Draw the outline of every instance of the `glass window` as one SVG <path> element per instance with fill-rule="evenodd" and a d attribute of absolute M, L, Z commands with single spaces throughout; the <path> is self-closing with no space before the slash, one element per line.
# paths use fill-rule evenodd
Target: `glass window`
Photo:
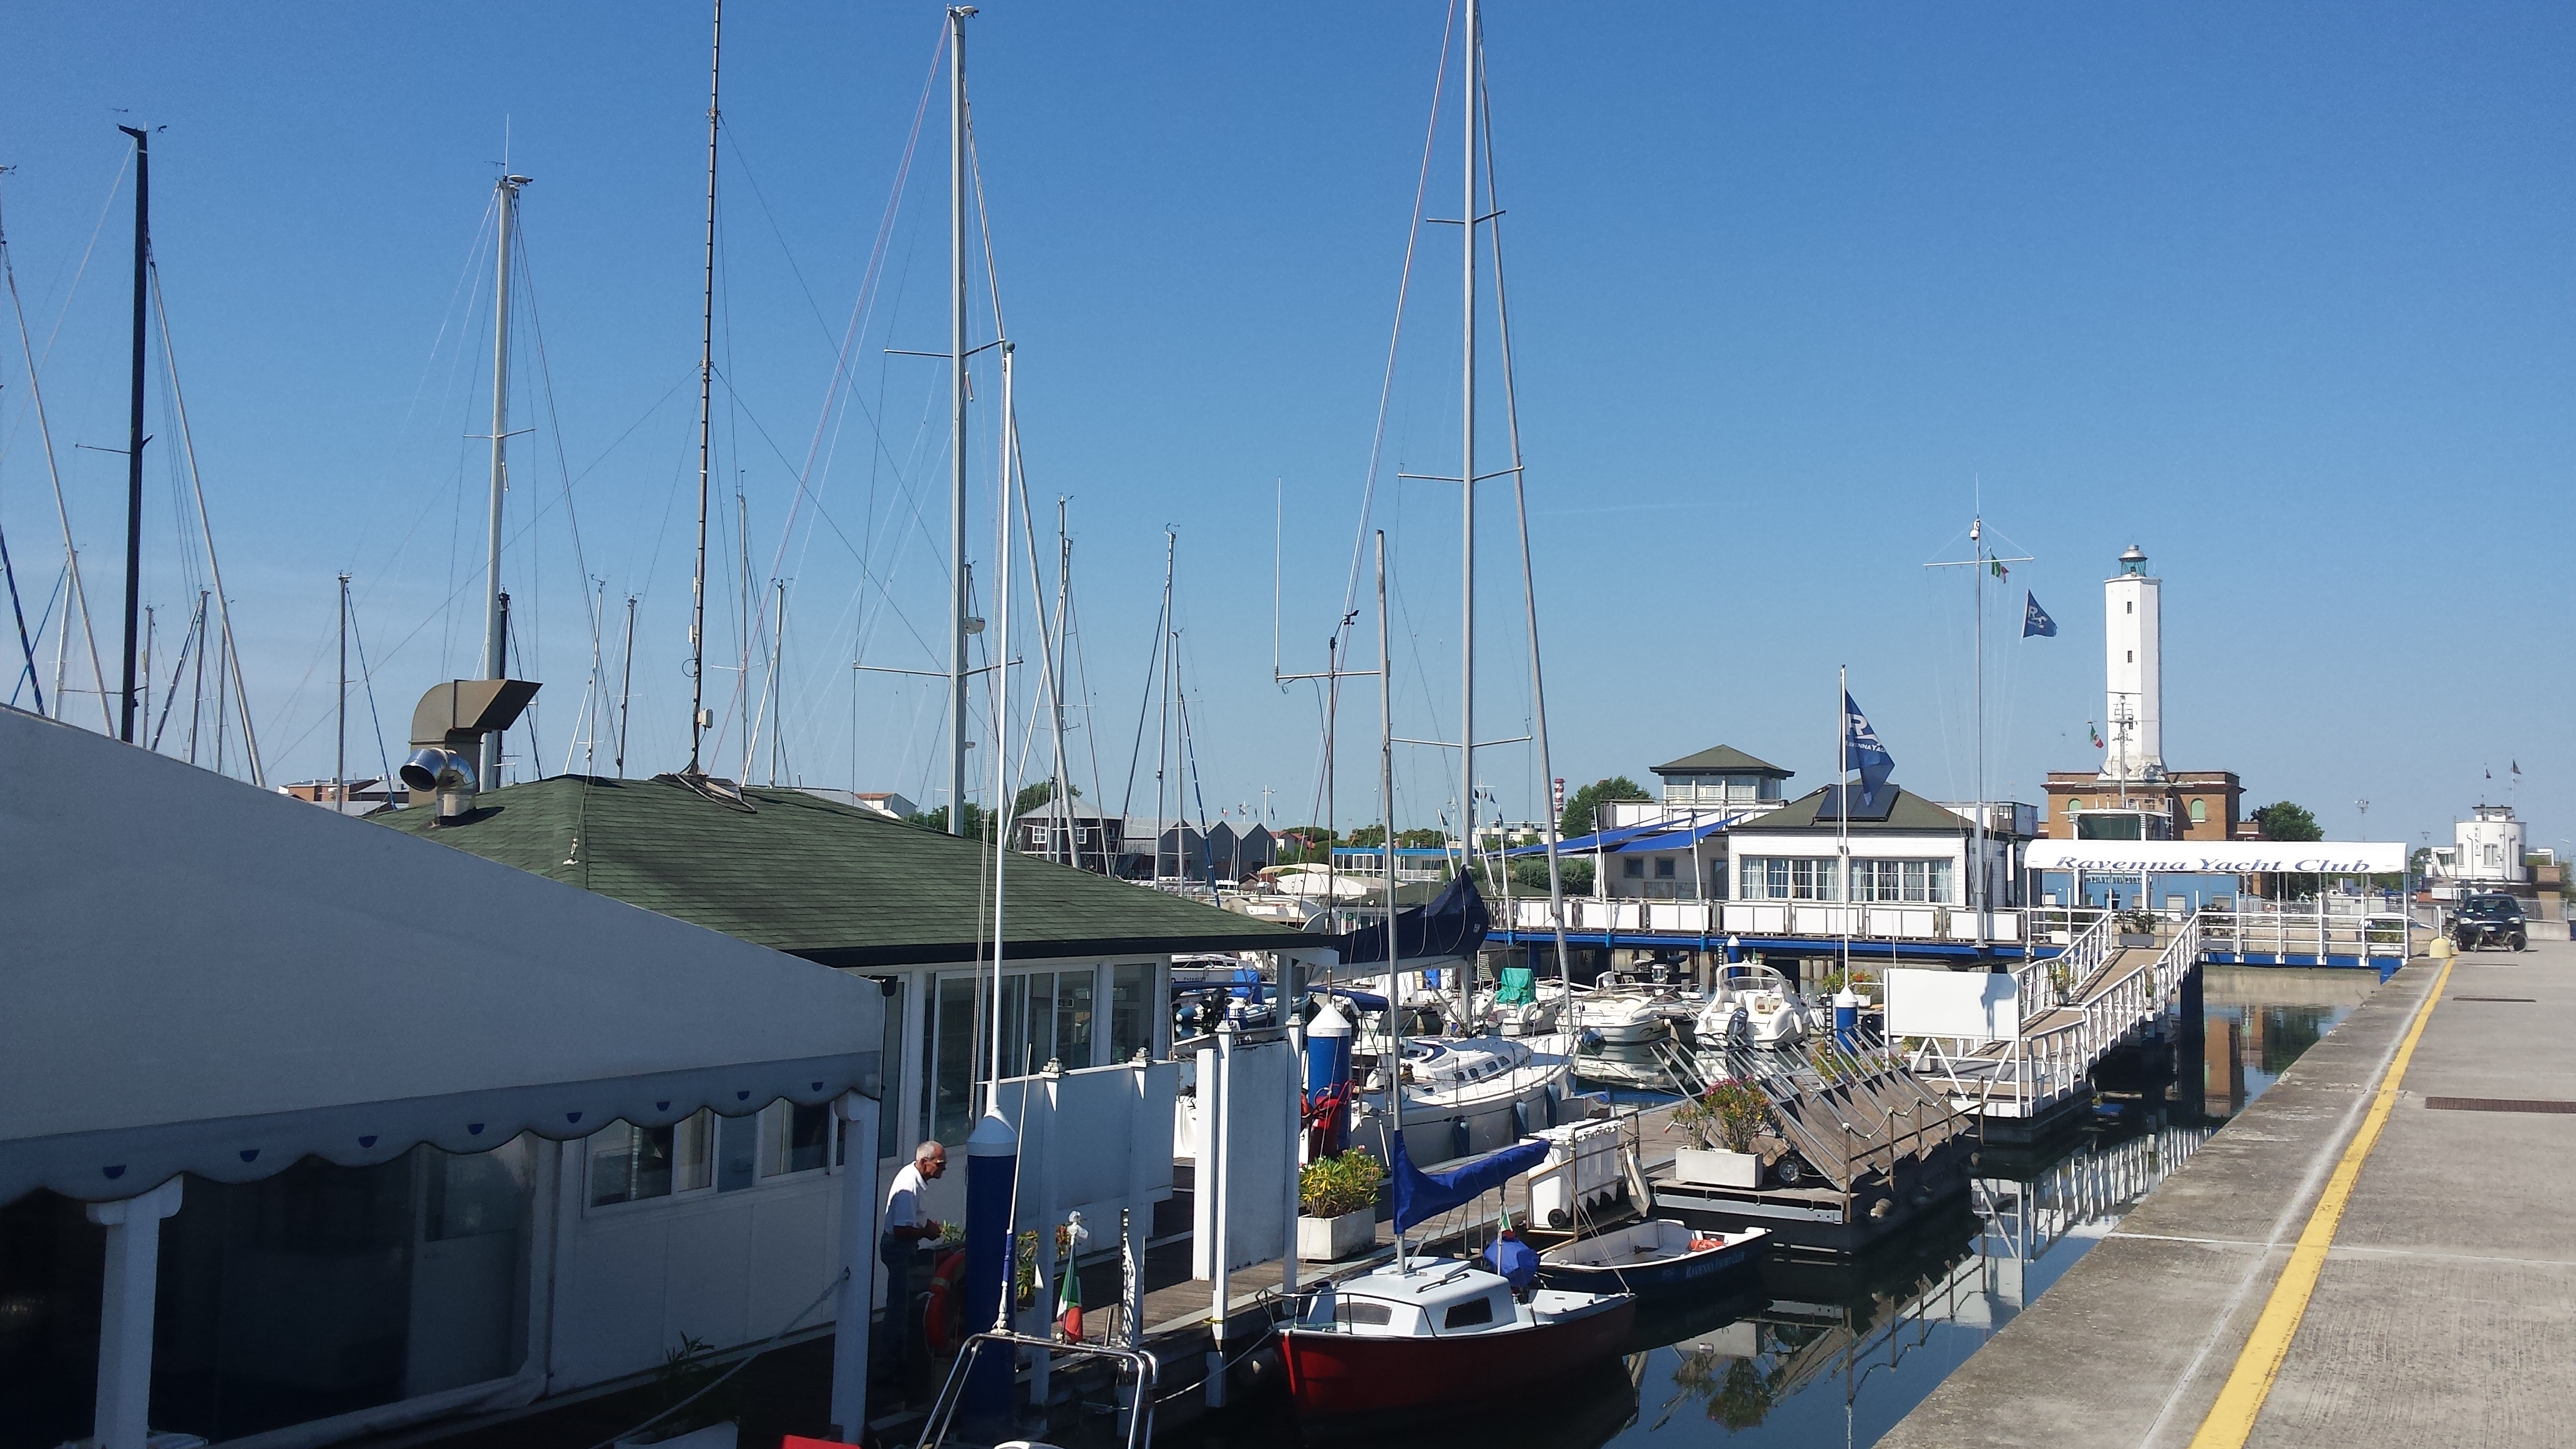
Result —
<path fill-rule="evenodd" d="M 1742 900 L 1834 900 L 1837 860 L 1830 858 L 1789 858 L 1745 857 L 1739 871 Z"/>
<path fill-rule="evenodd" d="M 2079 798 L 2070 798 L 2066 803 L 2065 814 L 2071 817 L 2081 812 L 2085 807 L 2085 802 Z"/>
<path fill-rule="evenodd" d="M 1642 879 L 1644 875 L 1644 861 L 1637 858 L 1629 858 L 1622 862 L 1622 879 Z"/>
<path fill-rule="evenodd" d="M 773 1176 L 817 1170 L 829 1165 L 831 1111 L 829 1103 L 808 1106 L 785 1101 L 773 1103 L 763 1114 L 766 1125 L 762 1156 L 762 1175 Z"/>
<path fill-rule="evenodd" d="M 2189 802 L 2188 813 L 2191 822 L 2197 824 L 2206 823 L 2208 816 L 2206 800 L 2194 799 Z"/>
<path fill-rule="evenodd" d="M 590 1205 L 601 1206 L 651 1199 L 704 1188 L 709 1184 L 712 1161 L 710 1150 L 711 1113 L 702 1110 L 678 1123 L 655 1128 L 638 1127 L 621 1120 L 589 1138 Z"/>
<path fill-rule="evenodd" d="M 1069 1070 L 1089 1067 L 1095 1063 L 1092 1021 L 1095 974 L 1091 969 L 1059 973 L 1056 988 L 1055 1056 Z"/>
<path fill-rule="evenodd" d="M 1112 969 L 1112 1012 L 1110 1054 L 1112 1062 L 1129 1062 L 1140 1049 L 1150 1054 L 1154 1047 L 1153 1004 L 1150 999 L 1156 969 L 1151 964 L 1116 965 Z"/>
<path fill-rule="evenodd" d="M 954 1146 L 962 1144 L 973 1126 L 976 1073 L 980 997 L 975 976 L 940 977 L 934 999 L 926 1003 L 924 1041 L 928 1088 L 924 1102 L 924 1136 Z"/>
<path fill-rule="evenodd" d="M 1443 1329 L 1453 1329 L 1490 1324 L 1495 1321 L 1494 1307 L 1490 1295 L 1451 1306 L 1446 1312 L 1443 1323 Z"/>
<path fill-rule="evenodd" d="M 1675 879 L 1676 863 L 1671 857 L 1658 857 L 1655 862 L 1655 878 L 1660 879 Z"/>

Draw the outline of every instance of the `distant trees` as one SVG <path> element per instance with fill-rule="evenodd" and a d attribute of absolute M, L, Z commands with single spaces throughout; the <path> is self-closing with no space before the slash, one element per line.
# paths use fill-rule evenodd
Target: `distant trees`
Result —
<path fill-rule="evenodd" d="M 1581 787 L 1569 797 L 1560 828 L 1563 836 L 1572 837 L 1588 834 L 1594 831 L 1598 805 L 1610 801 L 1646 801 L 1652 798 L 1645 789 L 1624 775 L 1617 775 Z"/>
<path fill-rule="evenodd" d="M 2324 833 L 2311 811 L 2295 803 L 2283 800 L 2257 808 L 2251 815 L 2266 840 L 2285 842 L 2323 841 Z"/>
<path fill-rule="evenodd" d="M 1014 798 L 1012 814 L 1014 818 L 1047 803 L 1054 798 L 1054 782 L 1042 781 L 1023 787 Z M 1070 794 L 1076 801 L 1082 797 L 1078 786 L 1070 788 Z"/>

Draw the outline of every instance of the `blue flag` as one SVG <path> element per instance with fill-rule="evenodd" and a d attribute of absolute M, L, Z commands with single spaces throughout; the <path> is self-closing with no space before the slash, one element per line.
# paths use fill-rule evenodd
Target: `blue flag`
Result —
<path fill-rule="evenodd" d="M 1874 806 L 1877 793 L 1892 772 L 1892 758 L 1884 749 L 1869 722 L 1846 692 L 1845 701 L 1845 736 L 1843 768 L 1860 771 L 1864 803 Z"/>
<path fill-rule="evenodd" d="M 2036 603 L 2035 595 L 2026 591 L 2026 606 L 2022 637 L 2054 637 L 2058 631 L 2053 619 Z"/>

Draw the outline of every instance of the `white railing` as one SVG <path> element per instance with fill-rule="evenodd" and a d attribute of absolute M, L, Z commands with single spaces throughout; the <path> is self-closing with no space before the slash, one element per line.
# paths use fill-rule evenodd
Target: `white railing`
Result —
<path fill-rule="evenodd" d="M 2322 964 L 2329 956 L 2403 960 L 2413 955 L 2412 934 L 2419 926 L 2404 912 L 2202 912 L 2203 936 L 2207 949 L 2231 955 L 2308 956 Z"/>
<path fill-rule="evenodd" d="M 1722 938 L 1726 936 L 1828 939 L 1845 936 L 1965 944 L 1977 941 L 1976 914 L 1968 909 L 1932 904 L 1850 904 L 1819 902 L 1732 902 L 1573 898 L 1566 901 L 1565 930 L 1576 932 L 1605 932 Z M 1513 902 L 1512 925 L 1517 932 L 1547 932 L 1554 928 L 1548 901 L 1523 899 Z M 2010 944 L 2023 940 L 2023 913 L 2017 909 L 1988 912 L 1986 941 Z"/>
<path fill-rule="evenodd" d="M 2023 1020 L 2031 1020 L 2071 999 L 2077 989 L 2097 972 L 2112 953 L 2112 916 L 2104 911 L 2074 935 L 2062 951 L 2045 958 L 2032 958 L 2014 972 Z"/>

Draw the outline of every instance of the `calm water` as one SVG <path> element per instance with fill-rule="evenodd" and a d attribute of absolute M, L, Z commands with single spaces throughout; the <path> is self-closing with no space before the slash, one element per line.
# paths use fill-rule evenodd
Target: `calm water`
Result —
<path fill-rule="evenodd" d="M 1676 1449 L 1874 1443 L 1992 1334 L 2043 1293 L 2136 1203 L 2375 988 L 2371 972 L 2211 967 L 2205 983 L 2203 1048 L 2196 1059 L 2187 1044 L 2158 1058 L 2122 1064 L 2106 1074 L 2105 1091 L 2134 1096 L 2130 1118 L 2043 1156 L 1987 1154 L 1970 1197 L 1951 1214 L 1853 1264 L 1823 1265 L 1772 1259 L 1757 1285 L 1639 1327 L 1637 1351 L 1577 1381 L 1534 1395 L 1495 1386 L 1493 1414 L 1455 1429 L 1411 1427 L 1388 1440 L 1428 1449 L 1492 1449 L 1508 1445 Z M 1299 1442 L 1281 1404 L 1183 1442 L 1264 1449 Z M 1335 1430 L 1329 1443 L 1362 1438 Z"/>

